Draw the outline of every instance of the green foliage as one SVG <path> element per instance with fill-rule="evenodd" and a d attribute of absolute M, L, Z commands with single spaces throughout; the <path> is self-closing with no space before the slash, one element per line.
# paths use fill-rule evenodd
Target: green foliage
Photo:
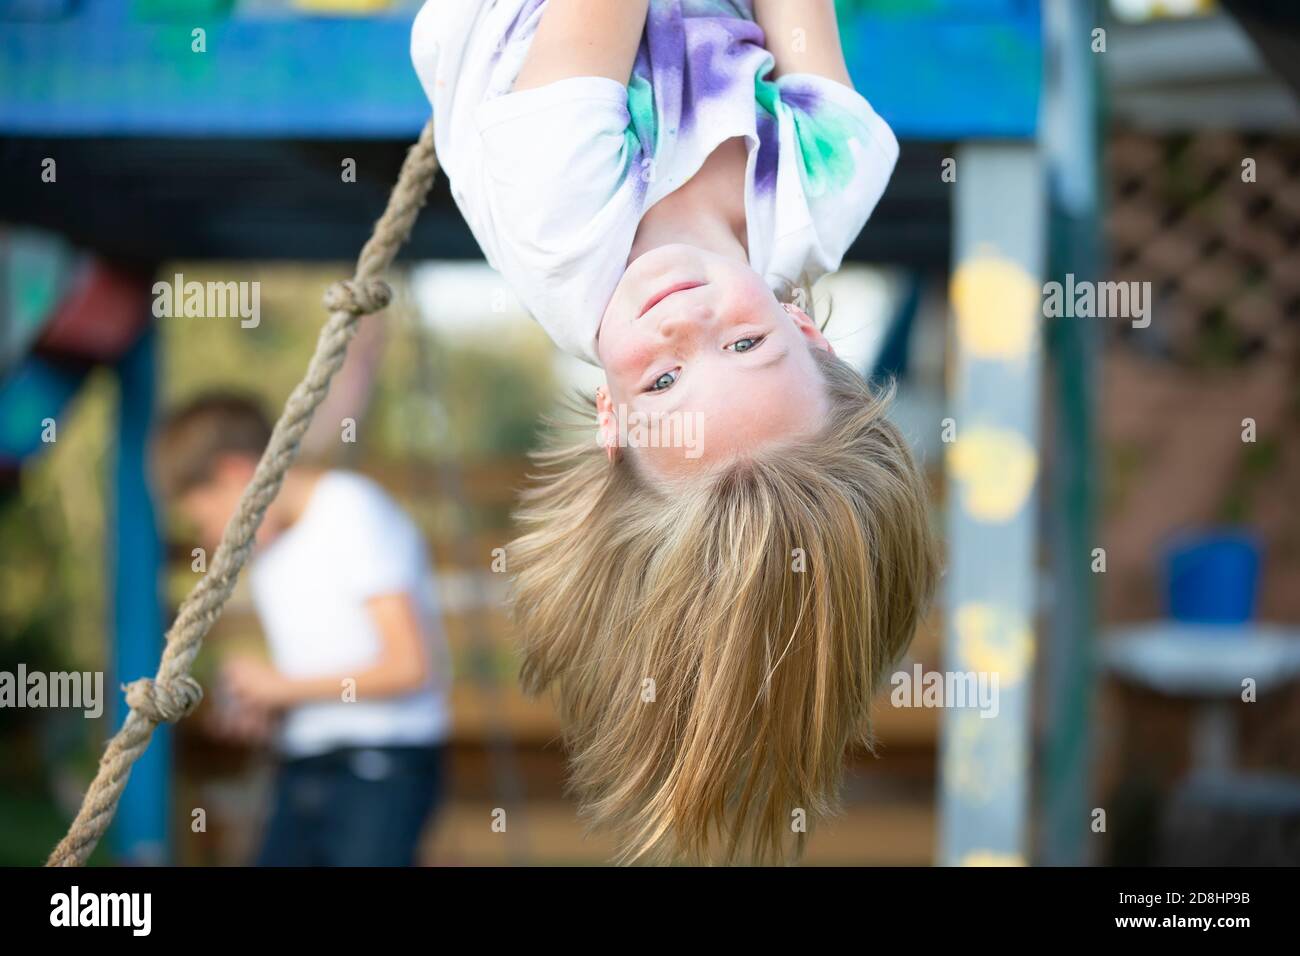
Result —
<path fill-rule="evenodd" d="M 93 374 L 58 424 L 57 442 L 24 466 L 16 489 L 0 499 L 0 669 L 14 674 L 20 662 L 30 671 L 99 671 L 105 667 L 104 624 L 107 616 L 104 475 L 116 391 L 109 376 Z M 32 865 L 42 862 L 67 825 L 52 796 L 62 779 L 77 788 L 91 777 L 101 742 L 97 724 L 66 712 L 0 708 L 0 736 L 4 755 L 0 769 L 0 865 Z"/>
<path fill-rule="evenodd" d="M 25 465 L 17 492 L 0 502 L 0 669 L 21 660 L 29 667 L 55 670 L 98 668 L 103 664 L 102 634 L 105 609 L 104 469 L 115 396 L 113 383 L 106 375 L 92 376 L 59 424 L 58 439 L 48 451 Z"/>
<path fill-rule="evenodd" d="M 1220 505 L 1220 521 L 1231 524 L 1242 524 L 1251 521 L 1260 486 L 1281 466 L 1281 449 L 1276 439 L 1266 438 L 1254 443 L 1245 444 L 1233 481 L 1229 486 Z"/>

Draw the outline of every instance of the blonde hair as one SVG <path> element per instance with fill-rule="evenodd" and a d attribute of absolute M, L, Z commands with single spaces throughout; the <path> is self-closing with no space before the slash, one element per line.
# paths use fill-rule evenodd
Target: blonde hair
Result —
<path fill-rule="evenodd" d="M 889 396 L 877 397 L 850 365 L 814 348 L 832 406 L 827 425 L 816 437 L 739 460 L 684 492 L 661 496 L 625 459 L 612 466 L 594 439 L 594 417 L 582 442 L 554 443 L 534 457 L 541 468 L 517 515 L 523 534 L 507 548 L 513 579 L 513 614 L 522 642 L 524 687 L 531 692 L 554 690 L 571 759 L 571 784 L 588 818 L 618 836 L 623 860 L 770 862 L 797 859 L 805 838 L 790 825 L 798 808 L 812 821 L 836 809 L 845 750 L 854 740 L 870 746 L 869 705 L 877 686 L 911 641 L 938 574 L 925 483 L 898 431 L 884 416 Z"/>

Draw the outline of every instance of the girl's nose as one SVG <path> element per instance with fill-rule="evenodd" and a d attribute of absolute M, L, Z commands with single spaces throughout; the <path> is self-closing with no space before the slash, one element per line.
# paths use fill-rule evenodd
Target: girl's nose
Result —
<path fill-rule="evenodd" d="M 685 307 L 679 307 L 666 312 L 659 321 L 658 328 L 661 335 L 678 346 L 696 338 L 706 329 L 712 312 L 705 306 L 698 303 Z"/>

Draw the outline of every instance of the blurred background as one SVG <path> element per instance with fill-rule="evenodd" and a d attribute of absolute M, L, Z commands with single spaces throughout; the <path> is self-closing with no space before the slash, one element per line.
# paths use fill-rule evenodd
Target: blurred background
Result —
<path fill-rule="evenodd" d="M 869 374 L 900 381 L 893 413 L 926 464 L 948 557 L 943 596 L 900 670 L 1000 675 L 999 715 L 877 700 L 877 752 L 851 755 L 843 814 L 813 832 L 808 865 L 1300 863 L 1300 10 L 1290 3 L 1198 0 L 840 0 L 841 31 L 856 84 L 904 143 L 894 182 L 840 272 L 817 287 L 814 303 L 838 352 Z M 103 671 L 107 710 L 94 720 L 73 709 L 0 707 L 0 864 L 39 864 L 61 835 L 121 714 L 119 684 L 154 671 L 166 623 L 194 581 L 189 530 L 167 519 L 144 474 L 149 428 L 158 411 L 215 386 L 250 390 L 278 410 L 312 353 L 325 287 L 347 274 L 428 111 L 406 54 L 416 3 L 396 0 L 0 0 L 0 672 Z M 522 696 L 494 551 L 512 538 L 510 513 L 544 414 L 566 393 L 598 384 L 597 371 L 558 354 L 481 257 L 441 181 L 394 276 L 395 304 L 366 322 L 304 448 L 307 458 L 372 475 L 417 519 L 430 541 L 456 668 L 451 799 L 425 837 L 422 860 L 435 865 L 605 863 L 612 847 L 584 829 L 564 791 L 564 758 L 551 703 Z M 267 809 L 268 756 L 207 737 L 199 715 L 155 736 L 95 862 L 246 863 Z M 187 281 L 259 283 L 261 319 L 152 317 L 152 284 L 179 274 Z M 1046 316 L 1040 288 L 1068 281 L 1149 283 L 1149 316 Z M 205 644 L 195 675 L 206 685 L 223 656 L 262 644 L 244 583 Z M 339 443 L 337 422 L 358 421 L 356 443 Z M 510 812 L 505 834 L 489 826 L 496 807 Z"/>

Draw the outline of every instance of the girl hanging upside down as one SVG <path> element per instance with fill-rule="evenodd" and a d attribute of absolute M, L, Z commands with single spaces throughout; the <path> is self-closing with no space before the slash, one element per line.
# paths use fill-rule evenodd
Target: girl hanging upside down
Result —
<path fill-rule="evenodd" d="M 812 281 L 836 268 L 884 190 L 899 152 L 894 135 L 850 84 L 831 0 L 429 0 L 414 23 L 413 60 L 434 111 L 435 143 L 454 196 L 483 250 L 559 347 L 603 368 L 607 380 L 586 403 L 599 441 L 551 442 L 518 516 L 524 534 L 508 548 L 526 688 L 554 691 L 572 758 L 572 783 L 587 815 L 619 836 L 625 859 L 779 861 L 797 858 L 806 821 L 834 811 L 846 747 L 870 739 L 869 707 L 874 691 L 912 639 L 938 573 L 924 481 L 878 395 L 834 350 L 805 310 Z M 624 443 L 627 420 L 690 421 L 691 442 Z"/>

